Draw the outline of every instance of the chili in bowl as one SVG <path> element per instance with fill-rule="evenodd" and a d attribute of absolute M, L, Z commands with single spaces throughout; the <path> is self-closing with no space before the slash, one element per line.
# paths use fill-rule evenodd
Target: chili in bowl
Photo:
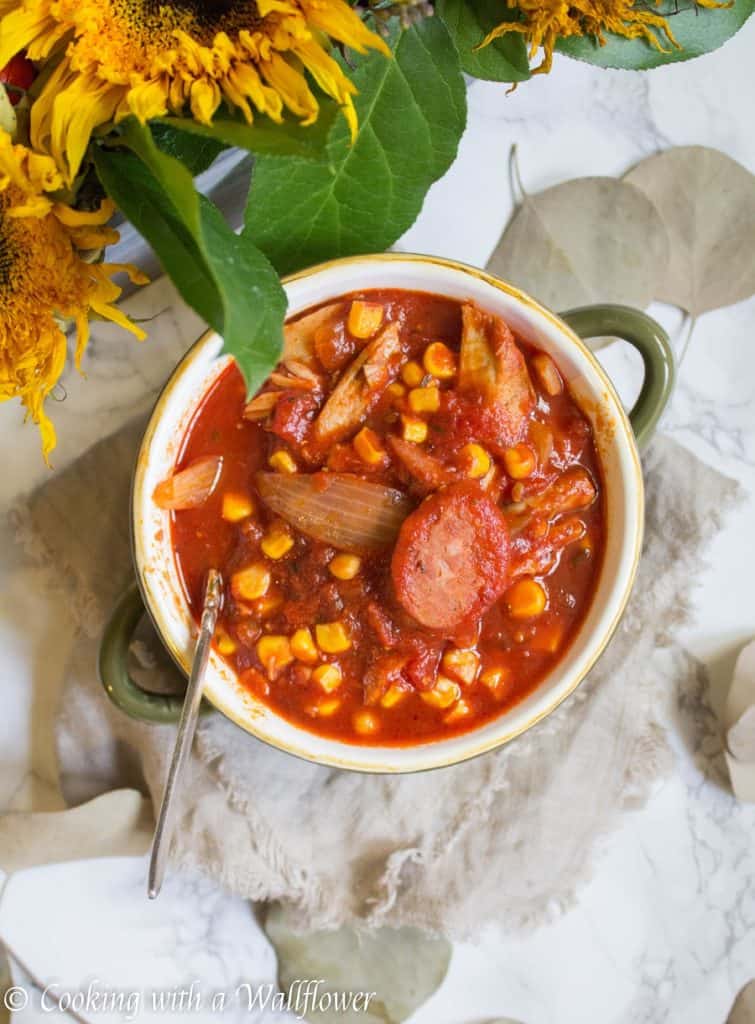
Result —
<path fill-rule="evenodd" d="M 207 569 L 219 568 L 227 586 L 205 691 L 210 701 L 245 729 L 276 746 L 320 762 L 363 770 L 406 771 L 452 763 L 503 743 L 542 717 L 572 691 L 606 644 L 628 597 L 638 560 L 642 526 L 642 480 L 632 431 L 610 383 L 590 353 L 566 325 L 516 290 L 467 267 L 423 257 L 390 256 L 338 261 L 287 281 L 290 309 L 282 360 L 262 389 L 248 401 L 242 376 L 212 333 L 200 340 L 177 369 L 153 413 L 135 470 L 133 518 L 135 562 L 145 603 L 175 660 L 187 669 Z M 671 358 L 663 331 L 644 315 L 618 306 L 572 313 L 575 327 L 587 335 L 614 331 L 639 346 L 646 363 L 646 382 L 636 414 L 650 430 L 671 388 Z M 129 630 L 109 630 L 100 665 L 108 689 L 131 713 L 164 721 L 175 716 L 175 701 L 138 695 L 125 671 L 123 644 Z M 120 614 L 139 615 L 133 596 Z"/>

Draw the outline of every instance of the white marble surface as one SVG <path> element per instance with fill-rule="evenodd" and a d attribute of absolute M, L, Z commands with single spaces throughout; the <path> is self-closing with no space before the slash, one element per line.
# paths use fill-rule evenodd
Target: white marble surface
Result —
<path fill-rule="evenodd" d="M 723 1024 L 738 991 L 755 973 L 755 807 L 735 804 L 729 795 L 710 705 L 718 709 L 738 650 L 755 632 L 755 546 L 750 535 L 755 505 L 755 307 L 755 299 L 700 319 L 663 428 L 718 468 L 739 479 L 751 494 L 746 506 L 732 515 L 710 551 L 708 572 L 692 581 L 696 617 L 682 637 L 688 654 L 707 667 L 696 693 L 668 693 L 666 713 L 678 762 L 673 777 L 605 843 L 577 907 L 526 938 L 488 930 L 477 945 L 459 946 L 443 988 L 413 1017 L 412 1024 L 477 1024 L 507 1015 L 528 1024 Z M 532 191 L 581 174 L 620 174 L 645 155 L 668 145 L 700 143 L 720 148 L 755 172 L 753 23 L 712 56 L 643 75 L 600 71 L 559 59 L 550 77 L 533 80 L 508 98 L 500 87 L 475 82 L 469 93 L 470 121 L 456 165 L 431 192 L 422 215 L 400 246 L 483 264 L 511 210 L 506 164 L 511 144 L 517 143 L 523 180 Z M 109 986 L 127 988 L 134 976 L 207 980 L 265 976 L 265 957 L 254 944 L 256 925 L 244 906 L 187 879 L 184 899 L 164 904 L 161 914 L 150 917 L 141 903 L 137 861 L 105 865 L 39 869 L 35 879 L 16 877 L 9 885 L 2 921 L 6 933 L 10 917 L 26 971 L 39 979 L 53 970 L 67 986 L 80 987 L 95 969 Z M 54 697 L 72 626 L 63 607 L 47 614 L 38 598 L 39 577 L 24 567 L 8 533 L 0 533 L 0 807 L 45 809 L 59 806 L 51 738 Z M 147 408 L 162 380 L 162 361 L 109 327 L 99 327 L 86 362 L 87 382 L 70 373 L 65 378 L 67 397 L 55 414 L 61 440 L 55 459 L 58 469 L 134 411 Z M 17 406 L 0 405 L 0 508 L 46 477 L 33 429 L 23 427 Z M 176 358 L 200 328 L 163 283 L 136 303 L 142 316 L 170 308 Z M 626 353 L 609 349 L 604 356 L 627 400 L 637 386 L 636 367 Z M 681 323 L 675 310 L 652 308 L 673 333 Z M 121 941 L 131 924 L 140 931 L 125 954 Z M 34 893 L 38 883 L 45 900 L 20 901 L 21 888 Z M 50 1014 L 30 1010 L 20 1020 L 49 1019 Z"/>

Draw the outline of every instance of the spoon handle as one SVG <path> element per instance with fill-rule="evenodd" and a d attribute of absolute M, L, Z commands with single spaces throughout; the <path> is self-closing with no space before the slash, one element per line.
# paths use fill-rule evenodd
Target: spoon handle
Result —
<path fill-rule="evenodd" d="M 148 897 L 155 900 L 161 890 L 168 858 L 174 825 L 175 803 L 173 799 L 180 777 L 189 755 L 194 737 L 202 694 L 204 676 L 209 657 L 210 647 L 222 601 L 222 576 L 216 569 L 208 572 L 199 634 L 190 677 L 178 726 L 178 730 L 153 841 L 148 878 Z"/>

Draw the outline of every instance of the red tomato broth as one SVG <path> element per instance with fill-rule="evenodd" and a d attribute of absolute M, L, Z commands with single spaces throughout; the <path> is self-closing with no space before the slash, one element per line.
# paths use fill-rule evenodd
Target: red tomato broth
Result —
<path fill-rule="evenodd" d="M 172 512 L 172 545 L 192 612 L 198 619 L 206 570 L 219 567 L 227 586 L 220 626 L 236 649 L 222 655 L 248 687 L 274 711 L 302 728 L 343 742 L 404 746 L 441 739 L 476 728 L 505 712 L 531 694 L 566 653 L 587 614 L 599 578 L 604 542 L 604 506 L 601 468 L 590 426 L 566 385 L 560 394 L 548 395 L 536 382 L 532 361 L 538 350 L 517 337 L 537 396 L 522 440 L 539 453 L 535 471 L 523 481 L 511 480 L 503 469 L 503 451 L 483 443 L 498 470 L 492 491 L 509 524 L 511 563 L 525 564 L 527 557 L 544 558 L 550 538 L 571 515 L 557 516 L 543 537 L 538 537 L 538 517 L 522 509 L 522 503 L 572 473 L 586 471 L 597 489 L 597 500 L 577 513 L 585 532 L 533 576 L 547 591 L 547 608 L 535 617 L 515 619 L 503 595 L 476 621 L 463 623 L 455 638 L 459 645 L 474 647 L 481 661 L 478 678 L 470 685 L 458 683 L 468 714 L 446 721 L 454 707 L 434 707 L 421 696 L 433 688 L 443 652 L 454 646 L 448 638 L 421 626 L 400 606 L 391 579 L 391 550 L 364 554 L 354 580 L 336 580 L 327 567 L 338 550 L 291 529 L 294 544 L 284 557 L 272 560 L 261 557 L 260 540 L 278 519 L 265 506 L 255 488 L 255 474 L 276 450 L 289 451 L 302 473 L 320 469 L 353 474 L 406 491 L 418 505 L 434 489 L 410 475 L 393 452 L 381 466 L 366 465 L 354 449 L 353 434 L 319 452 L 302 450 L 302 438 L 311 432 L 313 411 L 304 391 L 290 398 L 292 427 L 272 434 L 273 416 L 262 422 L 244 419 L 245 387 L 235 364 L 223 372 L 203 400 L 187 432 L 177 470 L 207 455 L 223 455 L 223 468 L 218 487 L 201 507 Z M 352 338 L 345 326 L 350 300 L 362 298 L 385 306 L 384 325 L 397 321 L 406 356 L 420 361 L 428 343 L 441 340 L 458 355 L 461 331 L 461 302 L 433 295 L 393 290 L 363 292 L 343 297 L 344 309 L 331 329 L 332 341 L 320 333 L 318 346 L 332 370 L 314 365 L 327 380 L 324 398 L 367 342 Z M 312 677 L 312 665 L 296 659 L 271 679 L 255 647 L 262 636 L 291 636 L 296 629 L 332 622 L 344 623 L 352 643 L 348 652 L 319 655 L 318 663 L 337 662 L 342 674 L 342 684 L 329 694 Z M 454 479 L 461 479 L 459 448 L 476 439 L 480 424 L 474 403 L 457 402 L 455 378 L 439 382 L 441 400 L 438 412 L 423 416 L 429 427 L 426 441 L 417 447 L 435 458 Z M 267 563 L 280 606 L 268 611 L 233 597 L 230 582 L 235 572 L 260 561 Z M 358 428 L 367 425 L 385 447 L 386 435 L 400 432 L 400 413 L 407 401 L 385 393 Z M 235 524 L 221 518 L 223 495 L 232 491 L 252 497 L 254 514 Z M 403 696 L 394 706 L 385 707 L 373 697 L 385 698 L 386 684 L 375 685 L 376 666 L 398 684 Z M 367 709 L 376 728 L 367 734 L 356 731 L 355 720 Z M 479 679 L 489 668 L 502 670 L 497 689 Z M 317 710 L 336 700 L 339 708 L 326 716 Z"/>

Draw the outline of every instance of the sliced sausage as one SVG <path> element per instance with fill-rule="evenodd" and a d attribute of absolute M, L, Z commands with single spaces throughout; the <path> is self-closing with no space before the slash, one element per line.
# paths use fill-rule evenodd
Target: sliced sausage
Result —
<path fill-rule="evenodd" d="M 482 615 L 506 588 L 509 557 L 509 535 L 505 519 L 495 504 L 473 482 L 454 483 L 432 494 L 403 522 L 392 559 L 391 572 L 397 599 L 405 610 L 424 627 L 450 634 L 463 624 Z"/>

